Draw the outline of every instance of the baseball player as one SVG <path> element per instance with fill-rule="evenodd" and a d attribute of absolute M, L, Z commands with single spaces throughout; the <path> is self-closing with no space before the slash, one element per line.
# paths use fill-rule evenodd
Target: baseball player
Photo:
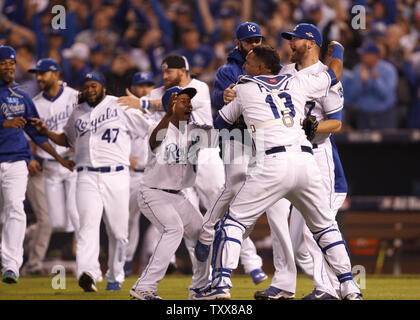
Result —
<path fill-rule="evenodd" d="M 329 205 L 335 216 L 345 200 L 347 192 L 347 183 L 332 133 L 339 131 L 341 127 L 342 110 L 344 102 L 342 84 L 338 83 L 330 89 L 328 96 L 320 100 L 308 101 L 305 106 L 305 116 L 314 115 L 319 123 L 315 136 L 312 141 L 314 157 L 323 176 L 323 183 L 327 191 Z M 305 266 L 310 266 L 312 261 L 312 268 L 315 290 L 303 299 L 331 299 L 338 298 L 339 288 L 339 282 L 330 267 L 326 264 L 321 252 L 314 240 L 300 213 L 297 209 L 293 208 L 290 219 L 290 231 L 295 252 L 295 260 L 305 271 Z M 318 48 L 322 43 L 322 38 L 318 29 L 312 25 L 300 24 L 292 33 L 284 33 L 283 37 L 290 40 L 291 51 L 298 52 L 305 49 L 305 44 L 313 39 L 307 36 L 308 29 L 317 39 Z M 297 64 L 292 64 L 285 67 L 282 73 L 296 74 L 298 72 L 306 73 L 310 72 L 315 73 L 328 69 L 325 65 L 315 59 L 315 63 L 305 68 L 305 64 L 312 55 L 311 49 L 306 49 L 308 53 L 308 59 L 295 59 Z M 315 58 L 319 56 L 315 51 Z"/>
<path fill-rule="evenodd" d="M 172 87 L 165 92 L 162 98 L 162 105 L 166 106 L 166 114 L 151 133 L 149 140 L 149 157 L 144 176 L 144 183 L 141 187 L 139 198 L 139 205 L 143 214 L 157 227 L 160 233 L 160 238 L 147 266 L 130 291 L 131 298 L 142 300 L 161 300 L 157 293 L 158 283 L 164 276 L 172 255 L 174 254 L 181 242 L 183 237 L 190 256 L 193 268 L 193 275 L 189 289 L 190 293 L 194 293 L 207 286 L 209 275 L 209 262 L 200 262 L 195 259 L 193 247 L 198 238 L 200 228 L 203 218 L 201 214 L 182 190 L 193 186 L 197 170 L 197 154 L 200 149 L 202 136 L 194 134 L 198 129 L 207 136 L 210 132 L 211 126 L 199 125 L 192 123 L 187 124 L 191 117 L 193 108 L 191 100 L 198 93 L 195 88 Z"/>
<path fill-rule="evenodd" d="M 304 222 L 303 216 L 293 206 L 290 218 L 290 230 L 295 260 L 281 259 L 276 259 L 274 264 L 276 269 L 275 277 L 278 273 L 277 269 L 284 270 L 296 270 L 292 265 L 297 263 L 305 273 L 314 279 L 315 290 L 303 299 L 337 299 L 337 295 L 326 273 L 328 269 L 328 275 L 334 280 L 336 288 L 339 292 L 339 282 L 329 266 L 325 263 L 321 252 Z M 314 158 L 323 176 L 323 182 L 329 198 L 328 205 L 336 213 L 338 209 L 333 206 L 334 199 L 330 188 L 334 183 L 334 163 L 331 140 L 330 134 L 340 129 L 341 125 L 341 112 L 343 105 L 343 99 L 341 82 L 330 88 L 328 96 L 311 101 L 307 101 L 305 107 L 305 116 L 315 115 L 319 123 L 315 139 L 316 143 L 313 147 Z M 322 42 L 322 36 L 317 27 L 311 24 L 301 23 L 291 32 L 282 33 L 283 38 L 290 40 L 292 54 L 291 59 L 293 63 L 282 67 L 280 74 L 284 75 L 289 74 L 293 75 L 300 74 L 317 74 L 329 68 L 319 61 L 319 53 Z M 255 292 L 255 298 L 260 300 L 271 300 L 275 298 L 277 292 L 282 289 L 273 281 L 268 289 Z M 282 212 L 276 212 L 267 216 L 270 227 L 275 227 L 279 228 L 287 222 Z M 273 233 L 273 256 L 281 255 L 283 248 L 279 248 L 277 239 Z M 335 197 L 341 200 L 339 207 L 346 196 L 344 192 L 344 196 Z M 345 180 L 338 185 L 347 187 Z M 290 273 L 288 277 L 296 277 L 296 273 Z M 341 163 L 337 168 L 342 170 Z M 308 240 L 308 246 L 304 244 Z M 313 266 L 316 260 L 317 266 Z M 345 176 L 340 173 L 341 178 Z"/>
<path fill-rule="evenodd" d="M 42 161 L 38 156 L 38 149 L 35 143 L 30 140 L 28 142 L 35 159 L 30 161 L 28 165 L 29 174 L 26 195 L 36 219 L 36 223 L 34 223 L 27 228 L 25 232 L 25 241 L 28 241 L 27 251 L 26 253 L 28 258 L 22 268 L 21 273 L 23 275 L 39 275 L 43 274 L 43 263 L 49 244 L 52 231 L 49 220 L 48 211 L 41 165 Z"/>
<path fill-rule="evenodd" d="M 326 191 L 321 182 L 322 177 L 312 154 L 312 148 L 300 124 L 299 118 L 303 118 L 305 101 L 325 97 L 330 87 L 339 81 L 342 71 L 343 47 L 336 42 L 331 42 L 330 47 L 332 58 L 327 71 L 312 75 L 304 74 L 277 76 L 280 69 L 280 60 L 277 52 L 269 46 L 257 46 L 247 55 L 245 69 L 248 76 L 241 77 L 236 88 L 236 98 L 230 103 L 220 110 L 216 123 L 217 128 L 229 127 L 243 114 L 245 122 L 252 132 L 256 155 L 256 161 L 232 203 L 225 219 L 228 223 L 224 227 L 224 238 L 228 238 L 232 244 L 221 246 L 222 251 L 216 252 L 216 266 L 223 265 L 223 270 L 216 270 L 218 280 L 213 282 L 211 290 L 194 295 L 193 299 L 230 299 L 230 272 L 237 267 L 239 252 L 231 249 L 235 244 L 240 245 L 243 239 L 249 235 L 257 219 L 273 204 L 284 197 L 297 207 L 304 217 L 305 221 L 322 251 L 325 258 L 340 280 L 340 289 L 342 297 L 353 300 L 361 298 L 360 290 L 352 277 L 350 260 L 342 237 L 335 223 L 332 212 L 328 205 Z"/>
<path fill-rule="evenodd" d="M 36 78 L 41 92 L 33 98 L 34 103 L 40 116 L 40 119 L 45 122 L 49 130 L 58 132 L 62 132 L 64 126 L 67 122 L 78 100 L 78 91 L 66 86 L 59 84 L 60 65 L 54 60 L 47 58 L 38 61 L 35 67 L 29 70 L 30 73 L 36 73 Z M 38 155 L 42 160 L 43 174 L 47 204 L 51 227 L 53 231 L 72 232 L 78 228 L 78 215 L 76 207 L 75 194 L 77 172 L 69 172 L 63 168 L 50 156 L 40 149 Z M 73 159 L 73 152 L 68 148 L 53 145 L 62 157 L 69 159 Z"/>
<path fill-rule="evenodd" d="M 147 110 L 153 111 L 151 117 L 158 123 L 165 113 L 162 110 L 162 104 L 157 102 L 162 96 L 167 89 L 173 86 L 179 86 L 187 88 L 191 87 L 196 89 L 197 93 L 192 100 L 193 109 L 191 117 L 191 120 L 201 124 L 212 125 L 213 121 L 211 112 L 210 95 L 209 89 L 207 84 L 191 77 L 189 73 L 189 66 L 186 58 L 177 54 L 170 54 L 163 59 L 161 67 L 163 75 L 164 85 L 160 87 L 153 89 L 149 95 L 140 99 L 134 98 L 133 106 L 138 106 L 138 103 Z M 183 191 L 188 193 L 189 198 L 199 210 L 201 201 L 201 207 L 209 208 L 210 201 L 217 196 L 224 183 L 224 174 L 223 165 L 216 148 L 204 149 L 199 153 L 198 160 L 198 169 L 197 176 L 194 187 Z M 130 103 L 133 97 L 128 96 L 119 99 L 122 103 L 131 105 Z M 157 239 L 151 239 L 151 243 L 156 243 Z M 156 235 L 158 233 L 147 233 Z"/>
<path fill-rule="evenodd" d="M 251 156 L 251 151 L 242 140 L 229 139 L 228 143 L 228 147 L 223 149 L 228 151 L 223 154 L 225 169 L 225 184 L 220 192 L 214 200 L 207 211 L 204 220 L 203 230 L 201 232 L 199 241 L 196 246 L 196 252 L 197 258 L 201 261 L 206 260 L 210 251 L 210 246 L 214 238 L 214 228 L 216 224 L 225 214 L 231 201 L 245 179 L 249 160 Z M 212 93 L 212 106 L 214 110 L 218 110 L 226 103 L 232 100 L 235 95 L 233 88 L 239 76 L 245 74 L 243 66 L 246 56 L 250 50 L 257 46 L 261 45 L 263 39 L 260 27 L 256 23 L 250 22 L 246 22 L 238 26 L 236 33 L 236 48 L 229 54 L 227 63 L 217 71 Z M 257 254 L 255 246 L 249 237 L 242 242 L 241 253 L 241 261 L 244 266 L 245 272 L 250 273 L 255 285 L 267 279 L 267 275 L 262 270 L 262 260 Z M 243 124 L 237 123 L 235 127 L 243 131 L 244 127 Z"/>
<path fill-rule="evenodd" d="M 39 134 L 29 122 L 29 118 L 39 118 L 38 114 L 32 101 L 25 92 L 19 89 L 14 80 L 16 64 L 16 52 L 11 46 L 0 46 L 0 155 L 0 191 L 2 195 L 2 208 L 4 219 L 1 248 L 2 260 L 2 280 L 6 283 L 17 283 L 23 258 L 23 243 L 26 227 L 26 215 L 23 208 L 28 174 L 27 164 L 33 157 L 23 132 L 25 131 L 33 141 L 50 154 L 62 165 L 72 171 L 74 164 L 71 160 L 63 159 L 50 144 L 47 139 Z"/>
<path fill-rule="evenodd" d="M 147 159 L 147 152 L 148 148 L 147 143 L 147 139 L 135 136 L 131 142 L 130 169 L 130 191 L 129 212 L 128 243 L 126 255 L 126 261 L 124 265 L 125 276 L 131 275 L 132 271 L 131 265 L 134 257 L 139 240 L 140 216 L 140 210 L 137 199 L 140 187 L 142 183 Z M 130 90 L 136 97 L 140 98 L 149 94 L 154 87 L 154 82 L 151 73 L 145 72 L 136 72 L 132 79 Z"/>
<path fill-rule="evenodd" d="M 105 81 L 102 75 L 95 72 L 89 72 L 85 76 L 78 107 L 74 109 L 62 133 L 56 133 L 48 129 L 46 125 L 40 120 L 33 120 L 34 126 L 59 146 L 74 146 L 76 150 L 75 158 L 78 175 L 77 179 L 76 198 L 80 222 L 80 227 L 77 234 L 77 248 L 76 252 L 77 272 L 80 287 L 87 292 L 97 291 L 95 281 L 98 277 L 99 235 L 102 214 L 106 227 L 109 241 L 108 245 L 108 270 L 105 276 L 108 282 L 106 290 L 120 290 L 121 284 L 124 280 L 124 266 L 128 235 L 129 203 L 129 173 L 128 169 L 131 141 L 132 136 L 145 137 L 150 123 L 146 117 L 137 110 L 125 110 L 118 103 L 116 97 L 105 95 Z"/>

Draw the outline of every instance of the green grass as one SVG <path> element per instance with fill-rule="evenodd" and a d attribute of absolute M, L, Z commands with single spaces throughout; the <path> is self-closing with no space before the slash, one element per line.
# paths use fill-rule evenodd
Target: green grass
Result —
<path fill-rule="evenodd" d="M 52 288 L 52 277 L 21 277 L 18 284 L 7 284 L 0 282 L 0 300 L 35 300 L 39 299 L 46 300 L 127 300 L 129 297 L 129 290 L 136 280 L 137 276 L 132 276 L 126 279 L 120 292 L 109 292 L 105 290 L 106 282 L 98 283 L 98 293 L 84 293 L 78 286 L 76 279 L 72 276 L 68 276 L 66 280 L 66 290 L 56 290 Z M 420 300 L 420 275 L 405 275 L 397 277 L 391 276 L 376 276 L 368 275 L 366 281 L 366 289 L 362 290 L 365 300 Z M 171 275 L 164 278 L 158 286 L 158 294 L 163 298 L 167 300 L 184 300 L 188 298 L 187 288 L 192 276 L 178 275 Z M 231 291 L 233 300 L 252 300 L 255 291 L 267 288 L 271 281 L 271 277 L 266 281 L 255 287 L 250 277 L 246 275 L 234 275 L 232 279 L 234 286 Z M 297 281 L 296 299 L 300 299 L 305 295 L 312 291 L 313 284 L 311 280 L 300 274 Z"/>

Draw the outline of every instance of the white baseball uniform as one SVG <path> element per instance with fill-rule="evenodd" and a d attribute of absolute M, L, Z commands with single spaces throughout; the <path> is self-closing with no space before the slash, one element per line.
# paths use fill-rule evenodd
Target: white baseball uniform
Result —
<path fill-rule="evenodd" d="M 339 283 L 334 273 L 325 261 L 321 251 L 313 238 L 311 233 L 305 224 L 303 217 L 297 209 L 293 207 L 290 218 L 290 232 L 295 255 L 296 262 L 302 269 L 307 274 L 313 277 L 314 281 L 315 289 L 325 292 L 337 297 L 337 293 L 339 290 Z M 345 199 L 347 191 L 347 186 L 342 168 L 335 145 L 330 134 L 324 134 L 320 133 L 315 136 L 312 142 L 314 157 L 323 177 L 322 181 L 327 193 L 328 204 L 335 216 L 338 210 L 342 205 Z M 328 96 L 306 102 L 305 109 L 305 116 L 314 115 L 319 122 L 323 121 L 340 116 L 344 101 L 341 83 L 338 83 L 331 87 Z M 283 67 L 280 74 L 315 74 L 327 70 L 327 66 L 319 61 L 318 62 L 306 68 L 299 71 L 296 70 L 295 64 L 290 64 Z M 270 224 L 280 223 L 279 219 L 273 219 L 272 215 L 269 220 Z M 273 251 L 277 250 L 273 243 Z"/>
<path fill-rule="evenodd" d="M 131 157 L 135 157 L 137 162 L 136 166 L 130 170 L 130 189 L 129 214 L 128 245 L 126 255 L 126 261 L 131 261 L 133 260 L 139 239 L 140 215 L 140 210 L 137 199 L 139 190 L 143 180 L 144 171 L 147 161 L 147 139 L 138 137 L 134 137 L 131 142 Z"/>
<path fill-rule="evenodd" d="M 245 166 L 239 165 L 235 165 L 224 168 L 223 161 L 219 158 L 219 148 L 208 148 L 200 151 L 198 158 L 199 167 L 194 187 L 184 190 L 191 202 L 199 209 L 201 200 L 202 206 L 208 211 L 220 211 L 218 220 L 222 218 L 226 211 L 231 200 L 238 190 L 239 184 L 233 183 L 240 177 L 245 178 L 246 173 L 246 169 L 248 162 L 244 162 Z M 213 122 L 209 89 L 207 84 L 197 79 L 192 79 L 186 88 L 191 87 L 196 89 L 197 93 L 191 100 L 193 108 L 191 120 L 198 123 L 212 126 Z M 249 237 L 243 243 L 241 250 L 241 262 L 246 273 L 250 273 L 251 271 L 262 267 L 262 260 L 258 255 L 254 244 Z M 160 99 L 165 91 L 163 86 L 152 90 L 146 98 L 153 100 Z M 163 112 L 157 112 L 153 115 L 155 120 L 160 121 L 164 114 Z M 224 186 L 225 178 L 227 174 L 229 187 Z M 211 227 L 212 233 L 214 225 L 217 221 L 216 220 Z M 213 208 L 217 205 L 217 209 Z"/>
<path fill-rule="evenodd" d="M 39 149 L 38 156 L 43 159 L 43 174 L 50 224 L 53 231 L 58 231 L 71 232 L 77 229 L 79 224 L 75 198 L 77 173 L 70 171 L 58 163 L 53 157 L 43 150 Z M 78 96 L 78 91 L 66 86 L 61 86 L 58 94 L 53 100 L 42 91 L 32 99 L 41 118 L 47 126 L 49 130 L 61 133 L 71 114 L 74 108 L 77 104 Z M 73 158 L 73 153 L 68 148 L 55 145 L 51 140 L 50 143 L 63 158 Z"/>
<path fill-rule="evenodd" d="M 196 178 L 197 164 L 197 153 L 201 145 L 201 141 L 207 141 L 211 127 L 191 123 L 185 126 L 185 131 L 180 130 L 170 122 L 166 133 L 160 145 L 152 151 L 149 147 L 149 158 L 146 168 L 143 183 L 139 196 L 139 205 L 142 212 L 159 231 L 160 238 L 150 259 L 148 264 L 142 274 L 133 286 L 133 290 L 140 291 L 151 291 L 156 292 L 158 283 L 164 277 L 171 258 L 179 246 L 183 237 L 189 253 L 193 270 L 193 275 L 189 289 L 197 289 L 206 286 L 209 278 L 209 261 L 203 262 L 197 261 L 194 254 L 194 246 L 198 238 L 199 232 L 203 217 L 200 212 L 196 209 L 182 190 L 193 186 Z M 196 136 L 197 129 L 200 129 L 200 137 Z"/>
<path fill-rule="evenodd" d="M 347 254 L 343 239 L 334 221 L 334 215 L 326 200 L 326 191 L 322 184 L 322 176 L 312 154 L 312 148 L 301 127 L 299 120 L 304 117 L 304 108 L 306 101 L 326 96 L 332 83 L 330 71 L 311 75 L 304 74 L 277 76 L 242 77 L 236 87 L 236 98 L 218 112 L 224 123 L 232 125 L 242 114 L 247 125 L 253 133 L 253 139 L 255 143 L 256 161 L 232 203 L 227 217 L 228 223 L 224 228 L 227 240 L 221 246 L 222 252 L 217 254 L 217 263 L 222 270 L 216 270 L 218 280 L 212 284 L 216 287 L 231 287 L 230 274 L 225 269 L 231 270 L 237 267 L 239 252 L 233 248 L 239 244 L 248 236 L 258 218 L 280 199 L 285 198 L 298 208 L 303 215 L 307 224 L 323 253 L 325 258 L 340 280 L 342 296 L 354 292 L 361 292 L 352 277 L 350 260 Z"/>
<path fill-rule="evenodd" d="M 126 111 L 118 103 L 116 97 L 106 95 L 103 100 L 92 109 L 87 103 L 82 103 L 75 108 L 64 128 L 64 132 L 70 145 L 76 148 L 75 160 L 78 174 L 77 180 L 76 199 L 80 222 L 80 227 L 77 236 L 77 249 L 76 256 L 78 277 L 85 272 L 90 273 L 94 279 L 98 279 L 99 234 L 102 215 L 106 226 L 109 241 L 108 254 L 108 270 L 106 274 L 107 281 L 122 283 L 124 279 L 124 273 L 123 269 L 127 244 L 129 211 L 129 158 L 131 146 L 131 140 L 133 136 L 145 137 L 150 123 L 148 119 L 137 110 L 130 109 Z"/>
<path fill-rule="evenodd" d="M 141 211 L 138 204 L 138 195 L 140 191 L 140 188 L 143 182 L 144 171 L 147 163 L 148 155 L 148 138 L 135 137 L 131 142 L 131 156 L 137 158 L 137 164 L 134 168 L 130 170 L 130 190 L 129 213 L 128 245 L 126 255 L 126 261 L 130 262 L 133 260 L 137 247 L 140 235 L 140 217 Z M 146 262 L 152 254 L 160 236 L 159 232 L 152 223 L 148 227 L 143 239 L 143 250 L 142 255 L 148 258 L 146 259 L 141 259 Z M 174 264 L 176 263 L 175 255 L 173 255 L 170 262 Z"/>

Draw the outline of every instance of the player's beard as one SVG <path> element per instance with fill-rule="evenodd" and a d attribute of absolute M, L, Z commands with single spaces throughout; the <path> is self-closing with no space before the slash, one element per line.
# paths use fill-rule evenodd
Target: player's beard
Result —
<path fill-rule="evenodd" d="M 293 51 L 292 52 L 291 57 L 290 59 L 292 63 L 300 63 L 303 59 L 306 53 L 306 48 L 297 48 Z"/>
<path fill-rule="evenodd" d="M 164 87 L 165 91 L 170 88 L 175 86 L 179 86 L 181 81 L 181 74 L 179 74 L 174 80 L 170 81 L 165 81 L 164 83 Z"/>
<path fill-rule="evenodd" d="M 95 100 L 91 102 L 87 97 L 84 97 L 84 99 L 88 104 L 89 106 L 93 108 L 97 106 L 103 99 L 105 95 L 105 89 L 102 89 L 98 94 Z"/>
<path fill-rule="evenodd" d="M 245 50 L 241 43 L 239 43 L 238 48 L 238 50 L 244 60 L 245 60 L 247 55 L 249 51 Z"/>

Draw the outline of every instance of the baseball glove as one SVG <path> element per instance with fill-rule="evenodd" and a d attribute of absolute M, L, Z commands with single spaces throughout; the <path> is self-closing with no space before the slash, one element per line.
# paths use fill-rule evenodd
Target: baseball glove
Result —
<path fill-rule="evenodd" d="M 314 137 L 317 130 L 318 125 L 318 121 L 317 121 L 315 116 L 311 115 L 310 115 L 303 120 L 302 125 L 303 130 L 304 130 L 308 140 L 311 141 Z"/>

